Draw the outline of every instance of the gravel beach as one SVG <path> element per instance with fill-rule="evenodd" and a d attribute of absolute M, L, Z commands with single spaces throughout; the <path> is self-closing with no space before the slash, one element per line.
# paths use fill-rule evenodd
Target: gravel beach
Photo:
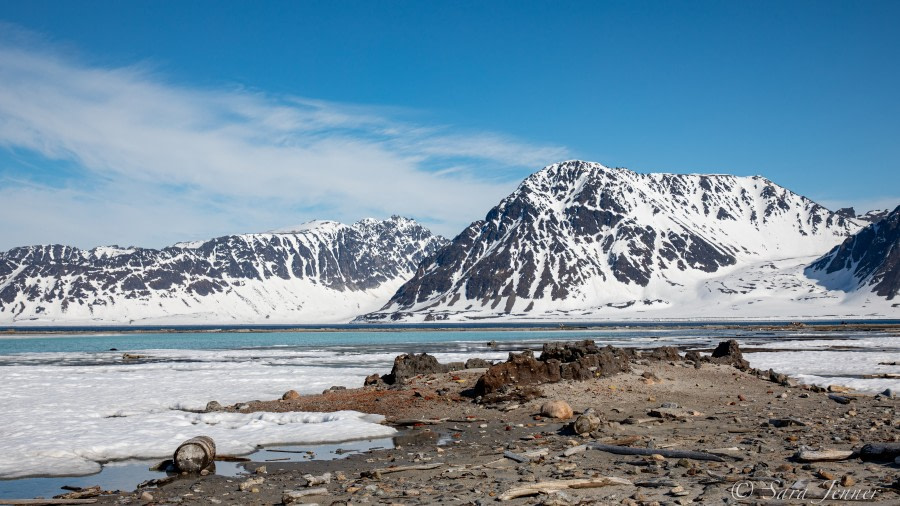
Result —
<path fill-rule="evenodd" d="M 223 409 L 243 411 L 332 411 L 349 409 L 382 415 L 399 430 L 392 449 L 376 449 L 337 460 L 296 462 L 248 462 L 246 476 L 177 475 L 131 492 L 91 497 L 98 504 L 226 504 L 233 505 L 310 504 L 485 504 L 490 503 L 563 505 L 580 504 L 834 504 L 852 501 L 879 504 L 900 504 L 900 467 L 893 456 L 866 455 L 867 443 L 895 451 L 900 443 L 900 416 L 895 395 L 859 395 L 836 386 L 830 390 L 798 384 L 778 373 L 748 369 L 735 348 L 724 359 L 709 361 L 707 354 L 681 357 L 670 348 L 621 353 L 576 343 L 569 349 L 553 346 L 557 362 L 541 357 L 516 355 L 519 369 L 506 369 L 504 386 L 487 393 L 485 367 L 415 374 L 417 363 L 396 378 L 370 378 L 371 385 L 355 389 L 337 389 L 289 400 L 256 401 Z M 565 377 L 543 381 L 535 371 L 548 364 Z M 599 349 L 609 360 L 591 356 Z M 398 361 L 423 358 L 406 356 Z M 823 456 L 842 460 L 817 460 Z"/>

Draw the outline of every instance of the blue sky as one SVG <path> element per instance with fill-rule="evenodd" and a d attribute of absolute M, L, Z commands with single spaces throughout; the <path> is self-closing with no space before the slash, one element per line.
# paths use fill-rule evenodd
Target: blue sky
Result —
<path fill-rule="evenodd" d="M 449 236 L 484 214 L 531 172 L 559 160 L 577 158 L 643 171 L 760 174 L 832 208 L 854 204 L 859 210 L 900 205 L 900 29 L 900 2 L 395 2 L 49 2 L 0 1 L 0 250 L 23 244 L 59 242 L 85 247 L 112 243 L 159 247 L 179 241 L 278 228 L 321 217 L 350 223 L 365 216 L 408 215 Z"/>

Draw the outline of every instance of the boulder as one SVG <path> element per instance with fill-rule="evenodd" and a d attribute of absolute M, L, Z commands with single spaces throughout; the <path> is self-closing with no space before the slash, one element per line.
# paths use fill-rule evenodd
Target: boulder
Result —
<path fill-rule="evenodd" d="M 469 358 L 465 363 L 465 369 L 488 368 L 492 366 L 492 362 L 479 358 Z"/>
<path fill-rule="evenodd" d="M 737 368 L 743 370 L 749 369 L 749 363 L 743 357 L 736 340 L 732 339 L 731 340 L 720 342 L 712 353 L 710 361 L 714 363 L 732 365 Z"/>
<path fill-rule="evenodd" d="M 283 394 L 281 399 L 285 401 L 289 401 L 299 399 L 301 396 L 298 392 L 292 389 L 293 390 L 289 390 Z"/>
<path fill-rule="evenodd" d="M 680 361 L 681 357 L 678 352 L 677 348 L 670 346 L 664 346 L 662 347 L 654 348 L 651 352 L 642 354 L 642 357 L 653 360 L 664 361 Z"/>
<path fill-rule="evenodd" d="M 403 382 L 405 380 L 419 375 L 443 373 L 449 371 L 448 366 L 440 364 L 436 358 L 426 353 L 420 354 L 403 354 L 396 357 L 391 372 L 381 378 L 387 384 L 392 385 Z"/>
<path fill-rule="evenodd" d="M 552 400 L 544 403 L 541 407 L 541 415 L 558 419 L 569 419 L 574 415 L 573 410 L 567 402 L 562 400 Z"/>
<path fill-rule="evenodd" d="M 588 434 L 598 429 L 602 425 L 602 420 L 594 414 L 585 413 L 578 416 L 573 423 L 572 426 L 573 431 L 577 434 Z"/>

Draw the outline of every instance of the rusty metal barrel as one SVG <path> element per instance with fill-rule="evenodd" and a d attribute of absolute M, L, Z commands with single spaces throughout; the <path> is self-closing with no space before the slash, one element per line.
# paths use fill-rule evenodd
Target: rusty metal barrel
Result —
<path fill-rule="evenodd" d="M 197 436 L 183 442 L 175 451 L 173 458 L 176 467 L 179 471 L 191 473 L 196 473 L 206 468 L 215 461 L 216 447 L 213 439 L 207 436 Z"/>

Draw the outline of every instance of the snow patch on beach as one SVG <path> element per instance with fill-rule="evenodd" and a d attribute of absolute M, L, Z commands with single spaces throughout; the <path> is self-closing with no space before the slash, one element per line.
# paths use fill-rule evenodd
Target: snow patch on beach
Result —
<path fill-rule="evenodd" d="M 226 405 L 252 399 L 275 399 L 290 388 L 305 394 L 318 393 L 333 385 L 356 387 L 374 370 L 388 371 L 393 354 L 368 355 L 268 350 L 146 350 L 139 354 L 150 356 L 149 361 L 123 362 L 120 353 L 79 354 L 50 353 L 4 356 L 0 362 L 0 396 L 5 402 L 0 417 L 0 443 L 5 457 L 0 463 L 0 479 L 39 475 L 77 475 L 98 472 L 102 462 L 130 458 L 166 458 L 184 439 L 203 434 L 212 436 L 222 454 L 239 454 L 253 452 L 257 446 L 281 443 L 316 443 L 389 436 L 395 431 L 378 423 L 381 417 L 346 411 L 335 413 L 195 413 L 183 410 L 202 410 L 210 399 Z"/>
<path fill-rule="evenodd" d="M 803 383 L 822 386 L 835 385 L 846 386 L 866 393 L 879 393 L 889 388 L 895 392 L 900 391 L 900 379 L 888 378 L 868 378 L 864 376 L 900 373 L 900 366 L 884 364 L 896 363 L 900 354 L 900 336 L 886 336 L 880 338 L 801 340 L 787 340 L 765 344 L 767 348 L 788 349 L 799 349 L 803 351 L 783 351 L 746 353 L 745 357 L 752 367 L 764 370 L 770 369 L 788 374 Z"/>

